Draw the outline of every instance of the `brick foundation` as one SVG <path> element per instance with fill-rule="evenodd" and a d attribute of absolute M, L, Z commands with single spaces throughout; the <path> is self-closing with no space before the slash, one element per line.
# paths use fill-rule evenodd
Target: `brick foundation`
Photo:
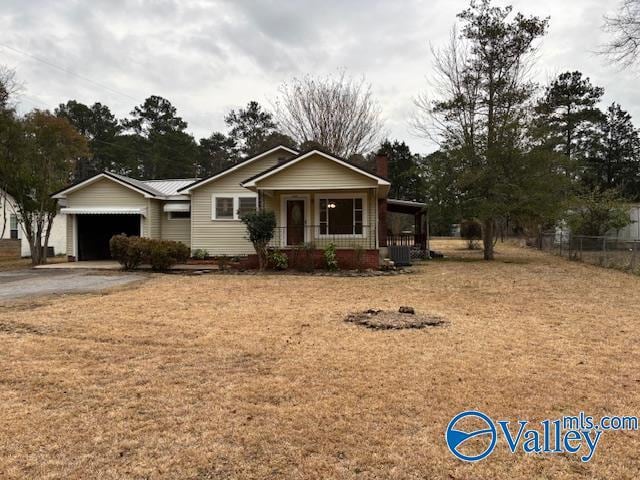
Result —
<path fill-rule="evenodd" d="M 298 269 L 305 269 L 312 262 L 315 269 L 325 269 L 324 251 L 318 249 L 308 252 L 292 249 L 283 251 L 288 257 L 289 268 Z M 350 270 L 358 268 L 356 257 L 356 251 L 351 249 L 337 249 L 336 254 L 339 269 L 343 269 Z M 379 269 L 379 250 L 362 250 L 361 269 Z M 245 268 L 249 269 L 258 268 L 258 260 L 257 255 L 253 254 L 248 256 L 241 261 L 241 268 Z"/>
<path fill-rule="evenodd" d="M 6 258 L 19 259 L 21 256 L 21 241 L 13 239 L 0 239 L 0 258 Z"/>

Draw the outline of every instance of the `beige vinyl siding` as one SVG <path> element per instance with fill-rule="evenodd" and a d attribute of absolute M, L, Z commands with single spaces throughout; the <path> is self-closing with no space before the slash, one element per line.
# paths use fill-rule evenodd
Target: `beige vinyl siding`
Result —
<path fill-rule="evenodd" d="M 67 197 L 67 206 L 72 208 L 91 207 L 120 207 L 147 208 L 147 199 L 143 195 L 120 184 L 114 181 L 103 178 L 92 183 L 81 189 L 68 194 Z"/>
<path fill-rule="evenodd" d="M 246 227 L 240 220 L 212 220 L 212 196 L 241 195 L 253 196 L 256 194 L 240 186 L 241 182 L 264 171 L 278 162 L 278 158 L 283 155 L 280 151 L 250 163 L 218 179 L 193 190 L 191 197 L 191 250 L 204 249 L 211 255 L 246 255 L 255 253 L 253 246 L 246 238 Z"/>
<path fill-rule="evenodd" d="M 74 256 L 74 245 L 75 233 L 74 231 L 75 215 L 65 215 L 66 219 L 66 250 L 67 256 Z"/>
<path fill-rule="evenodd" d="M 162 205 L 161 201 L 153 199 L 148 199 L 147 216 L 143 221 L 144 227 L 144 236 L 155 239 L 161 239 L 162 237 L 161 227 Z"/>
<path fill-rule="evenodd" d="M 377 180 L 356 172 L 327 158 L 317 155 L 312 155 L 263 180 L 256 182 L 258 188 L 267 189 L 310 190 L 333 189 L 342 189 L 374 187 L 377 185 Z"/>
<path fill-rule="evenodd" d="M 191 222 L 189 218 L 169 219 L 169 214 L 166 212 L 162 212 L 161 217 L 161 225 L 162 239 L 167 240 L 178 241 L 190 246 Z"/>

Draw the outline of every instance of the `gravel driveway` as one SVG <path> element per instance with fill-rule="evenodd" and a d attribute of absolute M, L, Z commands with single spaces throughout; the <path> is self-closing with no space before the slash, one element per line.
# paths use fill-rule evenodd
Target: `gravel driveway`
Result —
<path fill-rule="evenodd" d="M 0 301 L 29 297 L 54 294 L 95 292 L 114 287 L 123 285 L 142 280 L 144 275 L 119 272 L 103 272 L 88 270 L 44 270 L 23 270 L 0 272 Z"/>

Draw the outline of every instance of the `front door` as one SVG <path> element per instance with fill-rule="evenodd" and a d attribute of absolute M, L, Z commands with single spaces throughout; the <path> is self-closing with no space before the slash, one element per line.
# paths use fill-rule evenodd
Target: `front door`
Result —
<path fill-rule="evenodd" d="M 304 243 L 305 239 L 305 200 L 299 199 L 288 199 L 286 202 L 287 225 L 286 223 L 286 242 L 287 246 L 294 246 Z"/>

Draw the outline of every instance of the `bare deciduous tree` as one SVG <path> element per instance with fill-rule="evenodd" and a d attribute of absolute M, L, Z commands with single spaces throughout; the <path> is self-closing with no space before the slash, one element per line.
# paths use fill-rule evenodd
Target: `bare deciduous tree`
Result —
<path fill-rule="evenodd" d="M 411 123 L 417 134 L 426 138 L 441 146 L 447 144 L 466 145 L 470 150 L 469 154 L 473 155 L 481 98 L 480 87 L 481 83 L 480 72 L 466 67 L 470 60 L 468 41 L 460 36 L 456 26 L 451 31 L 449 42 L 446 48 L 439 49 L 431 48 L 434 64 L 432 82 L 433 98 L 426 94 L 419 95 L 415 100 L 416 114 Z M 459 107 L 443 115 L 435 98 L 455 99 Z"/>
<path fill-rule="evenodd" d="M 640 0 L 623 0 L 615 16 L 606 16 L 604 28 L 613 35 L 613 40 L 602 48 L 602 53 L 606 54 L 616 63 L 618 63 L 624 67 L 628 67 L 636 63 L 640 55 Z"/>
<path fill-rule="evenodd" d="M 15 71 L 3 65 L 0 65 L 0 109 L 8 108 L 12 106 L 12 97 L 22 89 L 22 85 L 16 80 Z"/>
<path fill-rule="evenodd" d="M 365 79 L 355 80 L 347 76 L 344 72 L 335 77 L 313 78 L 309 76 L 302 78 L 294 78 L 292 82 L 283 84 L 280 88 L 280 94 L 275 103 L 276 117 L 282 130 L 301 144 L 312 142 L 320 144 L 335 154 L 345 157 L 366 152 L 376 145 L 382 134 L 382 123 L 380 109 L 372 94 L 370 85 Z"/>

